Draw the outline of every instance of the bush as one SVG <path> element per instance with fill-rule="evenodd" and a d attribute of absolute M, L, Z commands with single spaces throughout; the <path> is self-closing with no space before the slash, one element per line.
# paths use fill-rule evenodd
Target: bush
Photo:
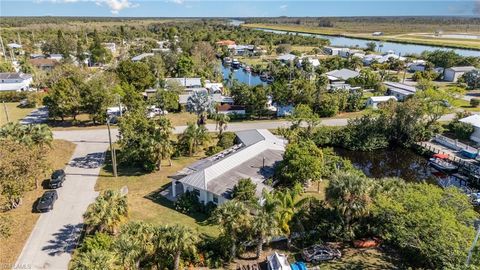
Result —
<path fill-rule="evenodd" d="M 207 148 L 205 153 L 206 153 L 207 156 L 211 156 L 216 154 L 222 151 L 223 149 L 222 147 L 215 145 L 216 146 L 211 146 Z"/>
<path fill-rule="evenodd" d="M 455 133 L 455 136 L 459 139 L 469 139 L 471 134 L 474 132 L 474 127 L 469 123 L 465 123 L 457 121 L 453 122 L 449 125 L 450 130 Z"/>
<path fill-rule="evenodd" d="M 199 212 L 203 210 L 203 205 L 199 202 L 199 198 L 197 193 L 189 191 L 187 191 L 181 195 L 175 203 L 175 209 L 180 212 L 186 214 L 197 212 Z"/>
<path fill-rule="evenodd" d="M 334 94 L 324 94 L 322 98 L 319 105 L 318 112 L 321 117 L 330 117 L 334 116 L 338 113 L 339 109 L 339 101 L 338 97 Z"/>
<path fill-rule="evenodd" d="M 476 98 L 472 98 L 470 101 L 470 105 L 473 107 L 478 107 L 480 104 L 480 99 Z"/>
<path fill-rule="evenodd" d="M 28 94 L 27 92 L 19 92 L 11 91 L 7 91 L 5 92 L 1 92 L 0 95 L 0 101 L 9 102 L 18 102 L 26 98 L 27 98 Z"/>
<path fill-rule="evenodd" d="M 223 148 L 221 149 L 226 149 L 233 146 L 235 143 L 236 134 L 232 132 L 223 132 L 219 138 L 218 143 L 217 141 L 217 146 Z"/>

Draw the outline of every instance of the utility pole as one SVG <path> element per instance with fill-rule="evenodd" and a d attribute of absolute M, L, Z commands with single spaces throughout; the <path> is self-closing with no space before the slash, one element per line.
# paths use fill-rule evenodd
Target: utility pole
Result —
<path fill-rule="evenodd" d="M 480 220 L 477 220 L 475 223 L 475 224 L 477 228 L 477 232 L 471 247 L 470 247 L 467 258 L 466 263 L 467 267 L 469 266 L 472 255 L 472 253 L 474 249 L 475 248 L 480 235 Z"/>
<path fill-rule="evenodd" d="M 2 37 L 0 35 L 0 44 L 2 48 L 2 52 L 4 57 L 4 60 L 7 61 L 5 48 L 4 45 Z"/>
<path fill-rule="evenodd" d="M 6 106 L 5 101 L 1 102 L 3 103 L 3 105 L 6 117 L 6 122 L 9 123 L 10 122 L 9 119 L 8 111 Z"/>
<path fill-rule="evenodd" d="M 109 139 L 110 148 L 111 152 L 112 165 L 113 169 L 113 173 L 114 177 L 117 177 L 117 166 L 115 149 L 112 143 L 110 125 L 110 117 L 107 117 L 107 124 Z"/>

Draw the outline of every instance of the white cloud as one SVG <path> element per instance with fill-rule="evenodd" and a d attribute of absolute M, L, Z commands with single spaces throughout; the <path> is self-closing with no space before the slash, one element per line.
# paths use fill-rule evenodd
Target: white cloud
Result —
<path fill-rule="evenodd" d="M 279 8 L 283 10 L 286 10 L 288 6 L 289 5 L 281 5 Z"/>
<path fill-rule="evenodd" d="M 186 1 L 182 0 L 169 0 L 166 2 L 173 2 L 173 3 L 181 5 L 182 4 Z"/>
<path fill-rule="evenodd" d="M 43 2 L 62 3 L 66 3 L 87 2 L 94 2 L 96 5 L 101 6 L 105 5 L 109 8 L 111 13 L 113 14 L 117 14 L 122 10 L 128 8 L 133 8 L 138 6 L 138 4 L 135 4 L 130 1 L 132 0 L 37 0 L 37 2 Z"/>

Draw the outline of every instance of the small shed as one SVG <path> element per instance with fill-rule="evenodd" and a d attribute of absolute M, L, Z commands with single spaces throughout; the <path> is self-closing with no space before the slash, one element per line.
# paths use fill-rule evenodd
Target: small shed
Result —
<path fill-rule="evenodd" d="M 444 72 L 444 81 L 453 82 L 457 82 L 458 79 L 465 73 L 475 69 L 475 67 L 471 66 L 464 66 L 460 67 L 454 67 L 446 68 Z"/>
<path fill-rule="evenodd" d="M 370 97 L 367 101 L 365 106 L 370 107 L 374 109 L 377 109 L 379 104 L 387 102 L 390 100 L 398 101 L 396 100 L 398 99 L 394 96 L 372 96 L 374 97 Z"/>
<path fill-rule="evenodd" d="M 286 255 L 275 252 L 275 253 L 267 257 L 268 269 L 271 270 L 291 270 L 291 268 L 288 262 L 287 257 Z"/>

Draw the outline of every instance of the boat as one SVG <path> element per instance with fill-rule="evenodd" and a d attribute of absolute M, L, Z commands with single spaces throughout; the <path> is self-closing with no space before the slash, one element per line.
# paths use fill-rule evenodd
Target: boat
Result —
<path fill-rule="evenodd" d="M 225 57 L 223 60 L 224 65 L 231 65 L 232 63 L 232 59 L 228 57 Z"/>
<path fill-rule="evenodd" d="M 273 83 L 274 79 L 272 76 L 268 76 L 266 81 L 268 82 L 266 83 Z"/>
<path fill-rule="evenodd" d="M 246 65 L 242 68 L 247 72 L 251 72 L 251 67 L 247 65 Z"/>
<path fill-rule="evenodd" d="M 262 81 L 266 81 L 268 77 L 268 75 L 264 73 L 263 72 L 260 76 L 260 78 Z"/>
<path fill-rule="evenodd" d="M 457 171 L 459 167 L 455 165 L 448 161 L 448 155 L 444 154 L 434 154 L 429 160 L 428 164 L 434 168 L 440 171 L 447 173 L 452 173 Z"/>
<path fill-rule="evenodd" d="M 473 151 L 466 149 L 461 149 L 460 152 L 461 155 L 465 157 L 470 159 L 474 159 L 476 158 L 478 154 L 476 150 L 474 151 Z"/>
<path fill-rule="evenodd" d="M 232 63 L 231 63 L 233 68 L 239 68 L 240 67 L 240 63 L 237 59 L 233 59 Z"/>

